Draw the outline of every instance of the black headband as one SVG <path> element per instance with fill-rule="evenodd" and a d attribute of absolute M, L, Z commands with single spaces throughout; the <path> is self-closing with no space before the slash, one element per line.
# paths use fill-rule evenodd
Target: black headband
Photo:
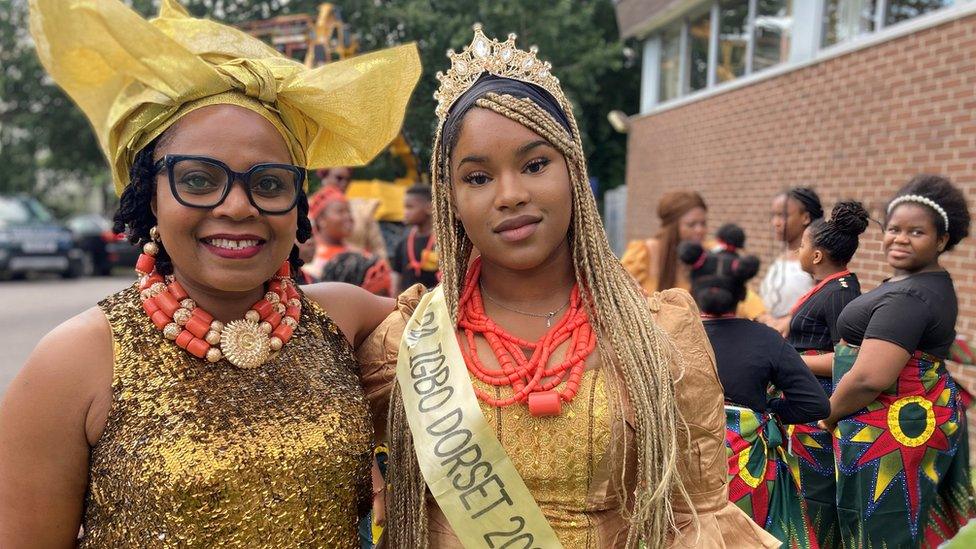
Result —
<path fill-rule="evenodd" d="M 572 136 L 571 126 L 567 115 L 553 96 L 542 88 L 533 84 L 512 79 L 500 77 L 485 73 L 459 98 L 451 108 L 446 118 L 442 132 L 442 149 L 443 161 L 447 162 L 448 153 L 447 149 L 450 136 L 456 132 L 465 115 L 475 104 L 477 100 L 490 93 L 513 96 L 517 98 L 528 99 L 544 110 Z"/>

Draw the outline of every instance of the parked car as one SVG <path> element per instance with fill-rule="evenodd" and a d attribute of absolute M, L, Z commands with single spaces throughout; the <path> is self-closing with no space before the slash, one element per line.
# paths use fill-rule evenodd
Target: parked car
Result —
<path fill-rule="evenodd" d="M 87 273 L 103 276 L 110 275 L 113 267 L 134 267 L 141 250 L 126 240 L 124 234 L 117 234 L 112 231 L 112 224 L 108 219 L 96 214 L 80 214 L 69 218 L 65 223 L 74 235 L 76 246 L 82 249 L 86 255 L 85 266 L 91 271 Z"/>
<path fill-rule="evenodd" d="M 19 196 L 0 196 L 0 277 L 5 278 L 22 276 L 29 272 L 56 272 L 67 278 L 80 276 L 84 270 L 84 253 L 75 245 L 72 233 L 65 227 L 56 221 L 46 208 L 32 198 Z"/>

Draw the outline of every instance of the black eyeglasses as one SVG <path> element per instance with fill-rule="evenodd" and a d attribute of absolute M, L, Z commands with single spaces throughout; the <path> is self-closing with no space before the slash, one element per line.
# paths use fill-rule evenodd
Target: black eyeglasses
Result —
<path fill-rule="evenodd" d="M 242 182 L 249 201 L 260 213 L 267 215 L 283 215 L 296 206 L 305 177 L 305 169 L 291 164 L 265 163 L 255 165 L 243 173 L 234 171 L 221 161 L 203 156 L 179 155 L 166 155 L 155 164 L 155 173 L 159 174 L 165 168 L 173 195 L 181 205 L 190 207 L 209 209 L 221 205 L 229 194 L 234 182 L 238 180 Z"/>

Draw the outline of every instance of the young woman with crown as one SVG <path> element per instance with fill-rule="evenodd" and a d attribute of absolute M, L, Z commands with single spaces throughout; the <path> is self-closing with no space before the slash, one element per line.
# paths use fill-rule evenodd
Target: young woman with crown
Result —
<path fill-rule="evenodd" d="M 609 548 L 647 546 L 776 547 L 780 545 L 727 500 L 722 391 L 696 307 L 686 291 L 672 290 L 646 298 L 610 251 L 587 181 L 585 159 L 571 106 L 548 64 L 515 47 L 515 35 L 503 42 L 489 40 L 477 25 L 472 43 L 461 54 L 451 53 L 452 68 L 440 77 L 432 173 L 437 241 L 442 248 L 442 284 L 423 296 L 417 287 L 401 295 L 398 308 L 358 352 L 373 398 L 381 399 L 392 390 L 387 541 L 391 547 L 586 547 Z"/>
<path fill-rule="evenodd" d="M 238 30 L 191 16 L 173 0 L 163 0 L 159 18 L 147 22 L 117 0 L 31 0 L 31 30 L 44 66 L 89 118 L 110 161 L 120 203 L 115 228 L 143 247 L 139 282 L 56 328 L 41 341 L 9 389 L 0 412 L 0 547 L 74 547 L 83 525 L 82 547 L 354 547 L 358 544 L 357 522 L 368 504 L 374 432 L 352 351 L 392 309 L 393 301 L 345 284 L 296 288 L 290 277 L 301 265 L 294 243 L 310 237 L 304 181 L 307 167 L 364 163 L 394 137 L 421 67 L 413 46 L 378 52 L 312 71 Z"/>

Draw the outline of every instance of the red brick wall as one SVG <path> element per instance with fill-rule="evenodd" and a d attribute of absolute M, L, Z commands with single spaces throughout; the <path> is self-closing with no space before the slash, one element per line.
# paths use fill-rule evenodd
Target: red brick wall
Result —
<path fill-rule="evenodd" d="M 884 204 L 912 175 L 925 172 L 945 174 L 963 188 L 976 209 L 976 16 L 969 16 L 696 102 L 634 120 L 629 136 L 627 227 L 628 238 L 643 238 L 657 229 L 656 204 L 659 196 L 670 189 L 689 188 L 700 191 L 708 203 L 710 230 L 726 222 L 738 222 L 747 232 L 747 247 L 768 265 L 777 251 L 768 221 L 771 197 L 780 190 L 795 185 L 811 185 L 818 189 L 827 212 L 837 199 L 852 198 L 863 200 L 877 220 L 882 218 Z M 956 330 L 971 343 L 976 343 L 976 238 L 970 238 L 943 258 L 943 265 L 951 272 L 959 296 L 960 312 Z M 866 290 L 875 286 L 889 273 L 880 248 L 881 229 L 873 225 L 862 238 L 853 266 Z M 976 383 L 976 367 L 958 375 L 965 382 Z M 976 428 L 970 428 L 972 448 L 976 451 Z M 976 413 L 970 413 L 970 426 L 976 426 Z"/>

